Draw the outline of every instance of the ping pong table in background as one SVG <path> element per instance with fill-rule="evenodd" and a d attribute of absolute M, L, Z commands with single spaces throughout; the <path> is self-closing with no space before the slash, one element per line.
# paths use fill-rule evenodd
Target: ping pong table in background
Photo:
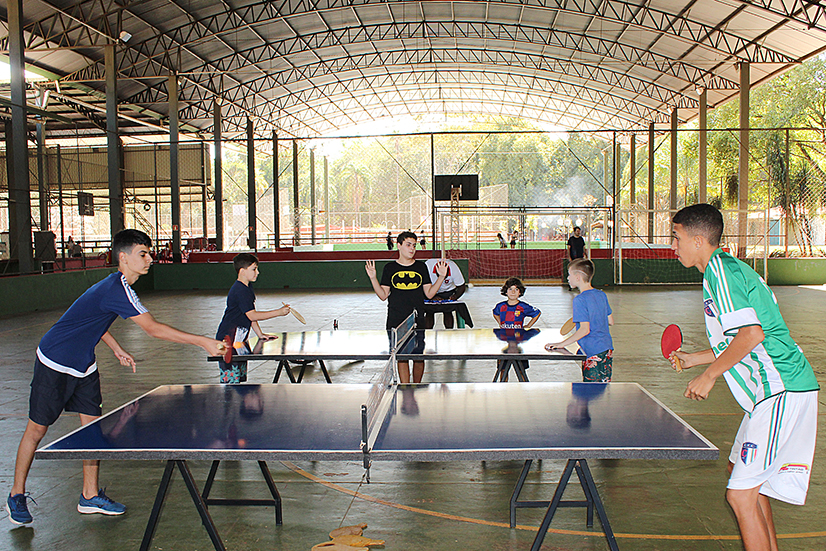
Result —
<path fill-rule="evenodd" d="M 423 331 L 425 344 L 422 354 L 413 354 L 408 351 L 413 348 L 409 339 L 396 353 L 397 360 L 492 360 L 492 367 L 496 368 L 494 380 L 506 380 L 509 370 L 513 367 L 519 381 L 529 381 L 523 365 L 526 360 L 542 361 L 585 360 L 584 355 L 564 350 L 545 351 L 544 344 L 563 340 L 563 336 L 556 329 L 456 329 Z M 327 330 L 323 331 L 287 332 L 277 334 L 278 338 L 270 341 L 257 341 L 255 345 L 236 350 L 246 361 L 270 360 L 279 361 L 272 382 L 277 383 L 284 370 L 292 383 L 302 381 L 308 364 L 317 361 L 327 382 L 332 383 L 325 360 L 385 360 L 391 355 L 387 330 Z M 302 366 L 298 376 L 294 376 L 290 367 L 291 362 Z M 217 361 L 222 357 L 214 356 L 208 360 Z"/>
<path fill-rule="evenodd" d="M 532 548 L 538 551 L 558 506 L 586 506 L 586 524 L 592 524 L 595 510 L 611 550 L 618 546 L 587 463 L 593 459 L 717 460 L 718 449 L 636 383 L 531 383 L 527 384 L 457 383 L 385 386 L 384 382 L 375 384 L 319 385 L 175 385 L 159 387 L 37 451 L 36 459 L 163 460 L 167 462 L 140 549 L 149 549 L 175 468 L 180 472 L 216 550 L 225 549 L 208 509 L 212 505 L 274 505 L 277 523 L 281 525 L 281 499 L 264 462 L 275 460 L 359 460 L 367 465 L 376 461 L 510 460 L 526 461 L 510 502 L 511 522 L 518 507 L 548 507 Z M 273 500 L 221 500 L 208 497 L 219 460 L 258 460 Z M 550 502 L 519 502 L 519 493 L 533 459 L 568 459 L 568 463 Z M 193 460 L 213 461 L 204 489 L 200 490 L 186 462 Z M 585 492 L 585 501 L 566 502 L 561 499 L 566 486 L 575 471 Z M 384 391 L 368 420 L 364 412 L 377 397 L 376 391 Z M 392 356 L 384 368 L 394 372 Z"/>

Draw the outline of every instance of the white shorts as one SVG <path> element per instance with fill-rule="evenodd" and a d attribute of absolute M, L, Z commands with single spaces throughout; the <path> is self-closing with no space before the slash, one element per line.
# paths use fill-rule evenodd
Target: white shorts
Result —
<path fill-rule="evenodd" d="M 784 392 L 767 399 L 758 404 L 750 415 L 745 416 L 738 430 L 729 458 L 734 467 L 727 488 L 737 490 L 744 490 L 759 487 L 761 494 L 792 504 L 803 505 L 807 494 L 817 432 L 818 391 L 804 392 Z"/>

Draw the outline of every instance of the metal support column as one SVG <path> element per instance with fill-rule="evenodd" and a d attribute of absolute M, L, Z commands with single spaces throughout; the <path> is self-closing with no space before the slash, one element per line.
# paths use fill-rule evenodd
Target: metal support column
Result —
<path fill-rule="evenodd" d="M 311 244 L 316 245 L 316 213 L 315 180 L 315 165 L 314 150 L 312 147 L 310 150 L 310 208 Z"/>
<path fill-rule="evenodd" d="M 36 124 L 37 149 L 36 153 L 37 157 L 38 187 L 39 209 L 39 225 L 41 231 L 48 231 L 50 226 L 49 219 L 49 188 L 44 168 L 45 125 L 44 121 Z"/>
<path fill-rule="evenodd" d="M 59 215 L 60 223 L 60 237 L 61 249 L 62 267 L 65 272 L 66 247 L 65 246 L 65 230 L 63 204 L 63 193 L 62 170 L 62 157 L 60 144 L 56 144 L 56 174 L 58 190 Z"/>
<path fill-rule="evenodd" d="M 12 108 L 12 124 L 6 126 L 7 137 L 11 129 L 11 140 L 7 149 L 7 154 L 11 151 L 9 158 L 9 240 L 10 258 L 17 258 L 20 273 L 30 273 L 34 271 L 31 219 L 31 201 L 29 177 L 27 127 L 27 113 L 24 68 L 23 13 L 22 0 L 8 0 L 7 5 L 9 61 L 10 69 L 10 85 Z"/>
<path fill-rule="evenodd" d="M 330 213 L 329 192 L 328 169 L 328 160 L 326 155 L 323 160 L 324 174 L 324 201 L 325 223 L 325 242 L 329 244 L 330 234 Z"/>
<path fill-rule="evenodd" d="M 222 116 L 220 99 L 216 97 L 213 103 L 213 132 L 214 154 L 214 189 L 215 211 L 216 243 L 216 250 L 221 251 L 224 249 L 224 229 L 223 196 L 222 159 Z"/>
<path fill-rule="evenodd" d="M 636 134 L 631 134 L 630 139 L 630 157 L 629 161 L 630 165 L 630 187 L 629 206 L 633 208 L 636 203 Z"/>
<path fill-rule="evenodd" d="M 170 171 L 171 205 L 172 245 L 172 258 L 174 263 L 180 263 L 182 259 L 181 251 L 180 202 L 179 162 L 179 138 L 178 97 L 178 88 L 177 75 L 173 73 L 168 78 L 169 115 L 170 149 Z"/>
<path fill-rule="evenodd" d="M 700 94 L 699 119 L 699 178 L 698 203 L 707 203 L 707 92 L 704 88 Z"/>
<path fill-rule="evenodd" d="M 104 47 L 105 69 L 107 153 L 110 224 L 110 232 L 112 237 L 125 227 L 122 159 L 120 152 L 121 147 L 118 128 L 117 95 L 117 75 L 114 44 L 108 44 Z"/>
<path fill-rule="evenodd" d="M 280 205 L 279 182 L 279 173 L 278 136 L 276 131 L 273 131 L 273 185 L 274 199 L 273 213 L 274 219 L 273 223 L 274 233 L 274 248 L 277 249 L 280 245 Z"/>
<path fill-rule="evenodd" d="M 648 143 L 649 147 L 648 152 L 648 243 L 654 243 L 654 163 L 655 143 L 654 122 L 649 123 L 648 138 Z"/>
<path fill-rule="evenodd" d="M 739 65 L 740 76 L 739 129 L 739 142 L 738 193 L 738 247 L 737 254 L 739 259 L 745 259 L 747 252 L 749 194 L 749 143 L 750 125 L 749 121 L 750 101 L 750 64 L 742 61 Z"/>
<path fill-rule="evenodd" d="M 677 208 L 677 149 L 678 140 L 677 137 L 677 109 L 676 107 L 671 111 L 670 122 L 670 165 L 669 176 L 670 180 L 669 203 L 670 215 L 673 215 Z"/>
<path fill-rule="evenodd" d="M 299 187 L 298 152 L 298 140 L 294 139 L 293 142 L 292 152 L 293 178 L 293 246 L 300 246 L 301 242 L 300 225 L 299 200 Z"/>
<path fill-rule="evenodd" d="M 247 151 L 247 164 L 248 220 L 248 248 L 257 251 L 257 234 L 256 230 L 257 224 L 255 172 L 255 158 L 254 139 L 253 124 L 251 119 L 247 118 L 246 125 Z"/>

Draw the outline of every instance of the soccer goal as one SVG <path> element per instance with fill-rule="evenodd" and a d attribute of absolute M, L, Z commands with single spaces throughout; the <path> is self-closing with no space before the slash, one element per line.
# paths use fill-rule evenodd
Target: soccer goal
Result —
<path fill-rule="evenodd" d="M 477 282 L 500 282 L 512 276 L 534 282 L 561 283 L 564 277 L 564 265 L 567 258 L 566 244 L 575 226 L 581 227 L 588 257 L 610 258 L 610 209 L 582 207 L 528 207 L 524 208 L 460 206 L 456 209 L 437 207 L 437 240 L 439 247 L 450 258 L 468 258 L 470 278 Z"/>

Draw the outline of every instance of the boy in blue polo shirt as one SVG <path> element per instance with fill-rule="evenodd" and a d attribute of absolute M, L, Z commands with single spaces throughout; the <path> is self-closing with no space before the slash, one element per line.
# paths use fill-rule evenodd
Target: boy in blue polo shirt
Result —
<path fill-rule="evenodd" d="M 279 309 L 267 311 L 256 311 L 255 306 L 255 295 L 252 284 L 257 280 L 259 273 L 259 264 L 258 259 L 255 255 L 248 253 L 240 253 L 233 258 L 233 264 L 237 275 L 237 279 L 230 289 L 227 299 L 227 306 L 217 331 L 216 339 L 221 340 L 228 335 L 233 342 L 244 342 L 248 339 L 251 328 L 261 340 L 270 340 L 278 337 L 264 333 L 257 322 L 290 314 L 290 308 L 288 304 Z M 234 361 L 229 364 L 219 360 L 219 383 L 238 384 L 247 380 L 247 361 Z"/>
<path fill-rule="evenodd" d="M 94 348 L 101 340 L 111 349 L 122 365 L 136 368 L 135 359 L 121 347 L 108 330 L 117 317 L 133 319 L 148 335 L 164 340 L 200 346 L 210 355 L 220 355 L 224 349 L 223 343 L 206 337 L 186 333 L 156 321 L 140 301 L 131 287 L 141 275 L 147 274 L 152 262 L 150 253 L 151 239 L 141 231 L 129 229 L 116 234 L 112 243 L 112 256 L 118 260 L 118 270 L 90 288 L 77 299 L 41 340 L 37 349 L 30 397 L 29 420 L 17 452 L 13 485 L 6 506 L 13 524 L 27 524 L 33 522 L 27 506 L 26 481 L 36 450 L 51 424 L 55 422 L 62 411 L 78 412 L 83 426 L 100 417 L 102 400 Z M 82 513 L 123 514 L 126 508 L 105 495 L 98 485 L 99 461 L 83 460 L 83 488 L 77 508 Z"/>
<path fill-rule="evenodd" d="M 576 331 L 562 342 L 547 344 L 545 348 L 551 350 L 577 343 L 586 356 L 582 364 L 583 382 L 610 382 L 612 377 L 612 367 L 613 345 L 609 329 L 613 322 L 612 311 L 604 292 L 592 287 L 591 282 L 595 271 L 593 263 L 586 259 L 576 259 L 568 265 L 568 276 L 569 286 L 580 289 L 580 294 L 573 299 L 573 320 L 576 325 Z"/>

